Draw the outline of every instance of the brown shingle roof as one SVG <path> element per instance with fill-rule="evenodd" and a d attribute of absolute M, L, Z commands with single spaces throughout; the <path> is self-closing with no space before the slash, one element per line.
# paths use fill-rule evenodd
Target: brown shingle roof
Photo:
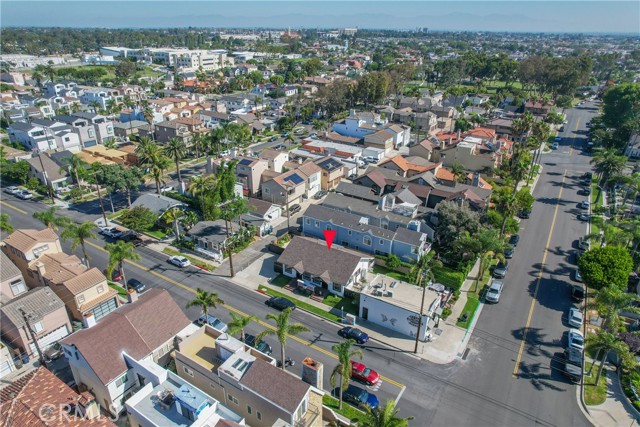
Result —
<path fill-rule="evenodd" d="M 298 167 L 299 172 L 300 171 L 309 177 L 310 176 L 317 173 L 321 172 L 322 169 L 316 164 L 312 161 L 308 161 Z"/>
<path fill-rule="evenodd" d="M 8 245 L 23 253 L 30 251 L 37 243 L 55 242 L 58 238 L 55 232 L 47 228 L 42 230 L 28 229 L 23 229 L 17 230 L 7 237 L 3 242 Z"/>
<path fill-rule="evenodd" d="M 81 330 L 62 340 L 63 344 L 77 347 L 79 351 L 89 364 L 103 384 L 108 384 L 128 369 L 122 355 L 123 350 L 132 357 L 138 359 L 146 356 L 173 337 L 190 323 L 188 319 L 166 290 L 155 288 L 143 293 L 137 302 L 122 306 L 101 319 L 96 325 L 91 328 Z"/>
<path fill-rule="evenodd" d="M 79 395 L 43 366 L 19 378 L 9 386 L 3 389 L 0 395 L 0 425 L 10 427 L 115 427 L 114 423 L 107 418 L 103 416 L 90 420 L 76 416 L 73 411 L 64 410 L 66 405 L 81 404 L 86 404 L 88 399 L 94 400 L 93 396 Z M 43 412 L 46 404 L 51 412 Z"/>
<path fill-rule="evenodd" d="M 298 407 L 310 389 L 310 385 L 295 377 L 291 374 L 268 363 L 260 359 L 256 359 L 247 370 L 240 382 L 244 386 L 254 391 L 259 395 L 263 396 L 288 412 L 293 413 Z"/>

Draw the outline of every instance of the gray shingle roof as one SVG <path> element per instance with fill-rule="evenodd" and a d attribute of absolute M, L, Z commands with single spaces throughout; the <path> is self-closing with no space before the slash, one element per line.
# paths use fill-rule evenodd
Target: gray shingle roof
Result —
<path fill-rule="evenodd" d="M 322 204 L 325 207 L 341 211 L 349 212 L 363 216 L 374 218 L 386 217 L 395 222 L 407 225 L 413 218 L 401 215 L 391 212 L 383 212 L 378 209 L 377 206 L 367 201 L 354 198 L 335 193 L 329 193 Z"/>
<path fill-rule="evenodd" d="M 1 309 L 3 314 L 8 317 L 15 326 L 19 328 L 24 325 L 24 319 L 19 309 L 24 309 L 24 311 L 32 316 L 31 321 L 36 322 L 40 320 L 45 316 L 61 308 L 64 308 L 64 302 L 48 287 L 38 287 L 27 292 L 10 301 L 3 305 Z"/>
<path fill-rule="evenodd" d="M 34 128 L 32 124 L 25 122 L 20 121 L 16 121 L 9 126 L 13 130 L 28 131 Z"/>
<path fill-rule="evenodd" d="M 278 259 L 278 262 L 293 267 L 300 272 L 306 272 L 314 276 L 320 277 L 327 282 L 331 282 L 343 285 L 347 284 L 362 258 L 370 258 L 370 256 L 346 249 L 334 244 L 330 250 L 328 250 L 325 242 L 320 240 L 297 236 L 288 244 L 285 250 Z"/>
<path fill-rule="evenodd" d="M 168 209 L 178 206 L 185 206 L 184 203 L 166 196 L 161 195 L 157 194 L 144 194 L 139 197 L 132 203 L 131 207 L 142 206 L 148 208 L 153 212 L 159 215 Z"/>
<path fill-rule="evenodd" d="M 4 252 L 0 252 L 0 282 L 4 282 L 14 278 L 18 276 L 22 277 L 20 271 L 17 267 L 7 256 Z"/>
<path fill-rule="evenodd" d="M 374 194 L 372 189 L 364 186 L 343 181 L 338 184 L 335 191 L 338 193 L 355 198 L 359 198 L 368 201 L 377 203 L 380 197 Z"/>

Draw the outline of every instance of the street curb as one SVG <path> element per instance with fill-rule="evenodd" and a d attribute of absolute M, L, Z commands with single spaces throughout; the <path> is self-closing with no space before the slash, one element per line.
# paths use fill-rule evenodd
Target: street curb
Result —
<path fill-rule="evenodd" d="M 631 400 L 624 391 L 624 387 L 622 383 L 621 374 L 621 370 L 617 368 L 618 384 L 622 391 L 622 395 L 624 396 L 624 405 L 627 410 L 633 415 L 637 423 L 640 419 L 640 413 L 633 404 Z"/>

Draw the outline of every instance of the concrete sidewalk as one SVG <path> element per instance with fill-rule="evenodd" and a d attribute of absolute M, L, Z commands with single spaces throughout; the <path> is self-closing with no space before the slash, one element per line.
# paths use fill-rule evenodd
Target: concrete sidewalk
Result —
<path fill-rule="evenodd" d="M 585 414 L 596 427 L 624 426 L 628 427 L 640 425 L 634 414 L 634 409 L 629 407 L 631 404 L 626 397 L 622 388 L 618 374 L 611 365 L 607 365 L 607 398 L 603 404 L 592 406 L 588 406 L 588 413 Z"/>

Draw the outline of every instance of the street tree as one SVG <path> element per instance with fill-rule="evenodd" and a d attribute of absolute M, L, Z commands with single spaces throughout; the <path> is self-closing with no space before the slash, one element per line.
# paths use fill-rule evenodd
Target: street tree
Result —
<path fill-rule="evenodd" d="M 14 231 L 14 227 L 13 226 L 10 222 L 10 218 L 8 214 L 4 213 L 0 213 L 0 230 L 8 233 L 12 233 Z"/>
<path fill-rule="evenodd" d="M 32 216 L 36 219 L 43 223 L 46 227 L 54 231 L 58 230 L 59 227 L 63 227 L 70 223 L 70 219 L 67 217 L 57 215 L 57 207 L 54 206 L 44 211 L 40 211 L 34 212 Z"/>
<path fill-rule="evenodd" d="M 90 221 L 86 221 L 79 224 L 72 222 L 65 226 L 60 237 L 64 240 L 72 240 L 71 249 L 74 250 L 79 246 L 81 247 L 85 263 L 89 267 L 89 257 L 86 250 L 86 240 L 96 238 L 94 231 L 97 227 L 96 224 Z"/>
<path fill-rule="evenodd" d="M 163 150 L 164 155 L 175 162 L 177 175 L 178 175 L 178 181 L 182 184 L 182 180 L 180 168 L 180 161 L 185 157 L 187 152 L 187 148 L 184 140 L 174 137 L 169 139 L 169 140 L 164 147 Z"/>
<path fill-rule="evenodd" d="M 228 332 L 233 335 L 233 334 L 240 333 L 240 340 L 245 343 L 245 330 L 249 325 L 252 321 L 258 322 L 258 317 L 251 315 L 243 316 L 230 311 L 229 313 L 232 318 L 232 321 L 228 323 Z"/>
<path fill-rule="evenodd" d="M 277 315 L 270 313 L 266 315 L 266 320 L 272 320 L 275 324 L 275 328 L 269 328 L 260 333 L 256 338 L 256 342 L 261 342 L 267 335 L 276 335 L 280 344 L 282 369 L 285 370 L 285 350 L 288 337 L 298 335 L 304 332 L 309 332 L 309 329 L 305 325 L 290 322 L 291 308 L 287 308 Z"/>
<path fill-rule="evenodd" d="M 196 292 L 197 297 L 190 301 L 186 304 L 186 308 L 196 307 L 196 306 L 201 308 L 206 320 L 208 320 L 209 309 L 212 308 L 216 309 L 218 304 L 223 305 L 224 301 L 220 298 L 217 291 L 207 291 L 197 287 Z"/>
<path fill-rule="evenodd" d="M 614 334 L 601 330 L 599 333 L 587 336 L 586 342 L 587 348 L 597 351 L 597 355 L 602 354 L 602 356 L 596 377 L 595 385 L 597 386 L 606 361 L 610 352 L 613 351 L 624 361 L 628 364 L 634 364 L 631 360 L 635 361 L 635 357 L 629 357 L 630 354 L 628 346 L 617 338 Z"/>
<path fill-rule="evenodd" d="M 136 206 L 123 212 L 119 218 L 119 221 L 127 228 L 137 232 L 142 232 L 151 229 L 157 221 L 158 217 L 155 213 L 145 206 Z"/>
<path fill-rule="evenodd" d="M 614 286 L 606 286 L 597 291 L 594 301 L 587 305 L 596 309 L 604 316 L 603 328 L 610 332 L 615 333 L 620 325 L 620 321 L 619 312 L 622 310 L 633 313 L 640 313 L 640 309 L 634 306 L 640 299 L 638 295 L 633 293 L 629 293 Z"/>
<path fill-rule="evenodd" d="M 112 273 L 117 266 L 122 276 L 122 279 L 126 290 L 128 290 L 128 286 L 124 269 L 124 261 L 135 261 L 141 258 L 139 254 L 135 250 L 133 243 L 120 240 L 116 242 L 105 245 L 105 249 L 109 254 L 109 261 L 107 267 L 107 273 L 108 277 L 112 277 Z"/>
<path fill-rule="evenodd" d="M 607 286 L 613 286 L 623 291 L 626 290 L 629 276 L 633 269 L 633 261 L 626 248 L 618 246 L 607 246 L 587 251 L 578 261 L 579 272 L 587 286 L 599 290 Z"/>
<path fill-rule="evenodd" d="M 365 407 L 365 417 L 358 424 L 362 427 L 409 427 L 409 422 L 415 418 L 413 417 L 402 418 L 398 416 L 398 411 L 394 400 L 392 399 L 386 401 L 384 405 L 375 408 Z"/>
<path fill-rule="evenodd" d="M 336 355 L 339 363 L 333 369 L 330 376 L 330 385 L 334 389 L 338 383 L 338 388 L 339 408 L 342 409 L 343 398 L 342 395 L 344 391 L 348 388 L 352 375 L 352 369 L 351 360 L 357 357 L 362 359 L 363 355 L 362 351 L 358 349 L 353 349 L 354 340 L 350 339 L 338 343 L 332 346 L 332 349 Z M 337 381 L 339 377 L 339 382 Z"/>

